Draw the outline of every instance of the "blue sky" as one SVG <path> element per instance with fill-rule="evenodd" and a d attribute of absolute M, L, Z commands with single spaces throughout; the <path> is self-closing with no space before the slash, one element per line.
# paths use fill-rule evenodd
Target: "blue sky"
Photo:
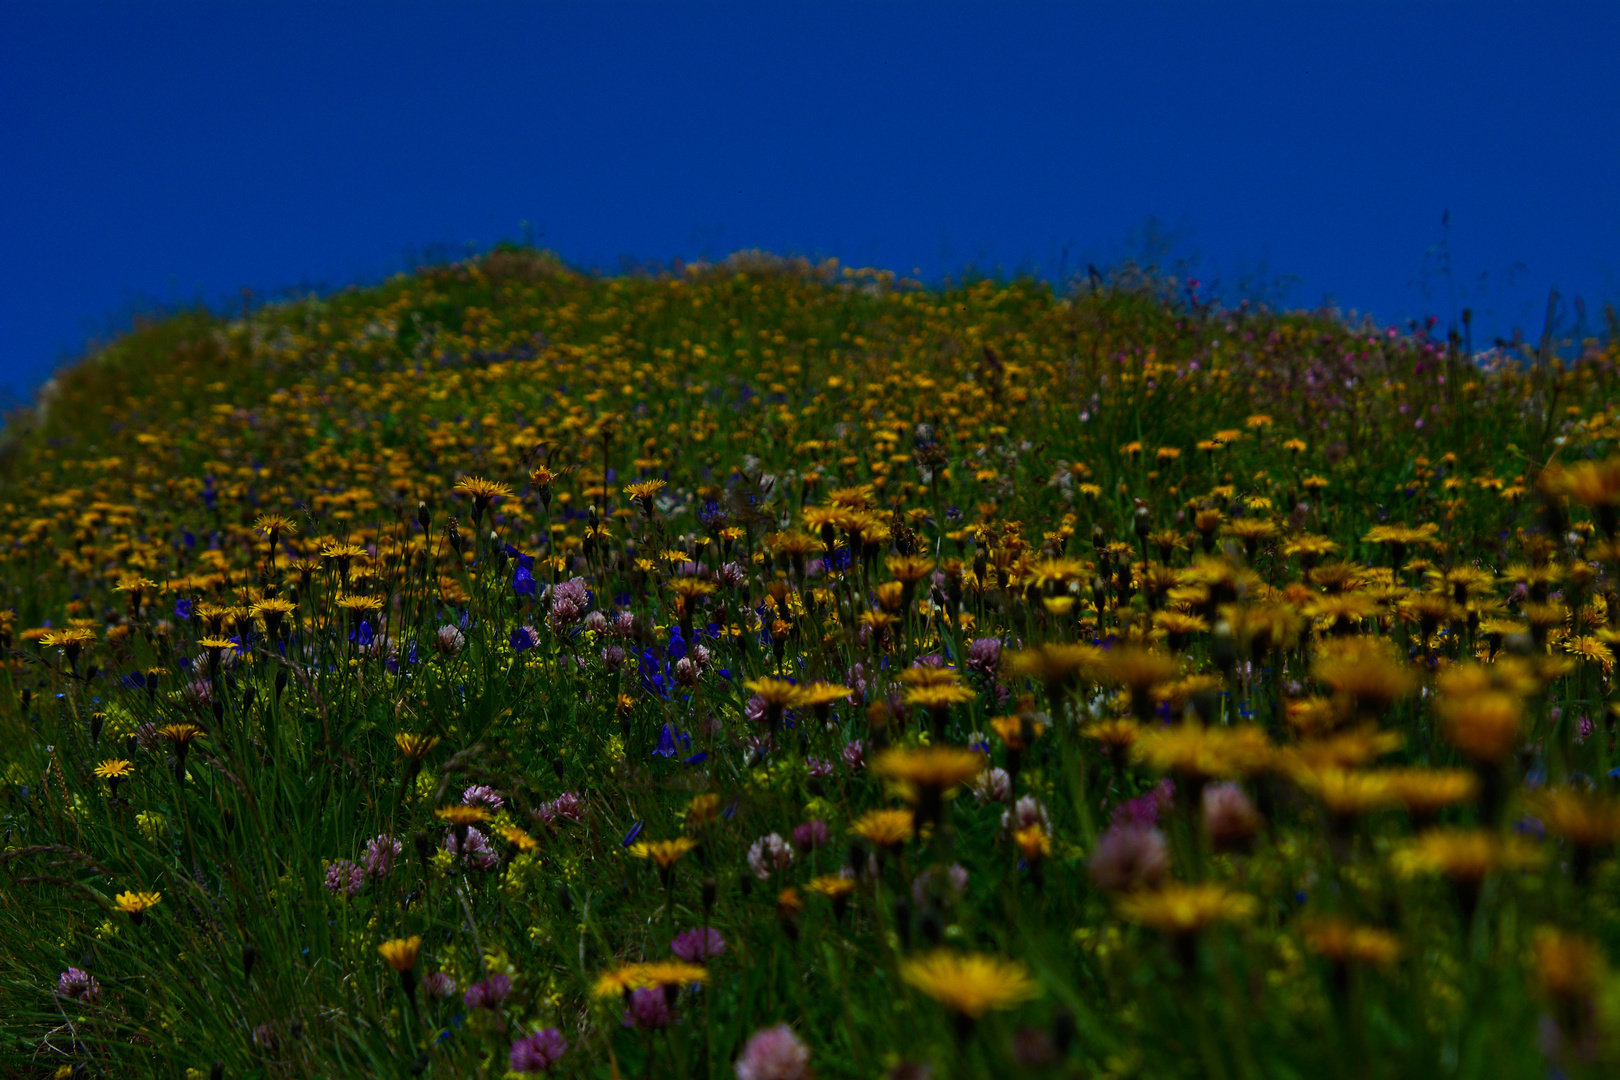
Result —
<path fill-rule="evenodd" d="M 1603 327 L 1602 303 L 1620 301 L 1620 85 L 1609 50 L 1620 37 L 1620 4 L 1357 3 L 841 4 L 34 4 L 7 0 L 0 18 L 0 382 L 25 395 L 63 361 L 143 308 L 372 280 L 424 257 L 531 234 L 575 265 L 607 269 L 760 247 L 939 277 L 974 268 L 1058 275 L 1135 256 L 1187 262 L 1202 280 L 1261 287 L 1295 307 L 1331 302 L 1391 322 L 1476 309 L 1476 343 L 1519 326 L 1538 336 L 1550 288 L 1561 290 L 1565 331 L 1576 329 L 1578 295 L 1590 329 Z"/>

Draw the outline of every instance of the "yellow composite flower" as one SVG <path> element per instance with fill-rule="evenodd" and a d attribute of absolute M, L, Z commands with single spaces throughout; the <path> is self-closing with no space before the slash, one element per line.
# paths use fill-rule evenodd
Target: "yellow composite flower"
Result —
<path fill-rule="evenodd" d="M 1242 921 L 1251 918 L 1258 910 L 1258 901 L 1251 895 L 1232 891 L 1214 882 L 1189 884 L 1170 882 L 1160 888 L 1124 895 L 1118 902 L 1119 914 L 1126 920 L 1164 933 L 1189 934 L 1198 932 L 1218 921 Z"/>
<path fill-rule="evenodd" d="M 190 723 L 172 723 L 158 729 L 157 734 L 171 742 L 177 750 L 182 752 L 189 748 L 192 741 L 207 734 L 200 728 Z"/>
<path fill-rule="evenodd" d="M 1046 725 L 1029 720 L 1028 714 L 1012 714 L 993 718 L 990 722 L 992 729 L 1010 750 L 1022 751 L 1045 731 Z M 1026 721 L 1028 734 L 1026 739 Z"/>
<path fill-rule="evenodd" d="M 1312 666 L 1312 673 L 1319 682 L 1354 701 L 1362 709 L 1382 709 L 1405 697 L 1417 688 L 1418 681 L 1410 666 L 1395 656 L 1392 647 L 1383 639 L 1349 638 L 1343 643 L 1325 647 Z"/>
<path fill-rule="evenodd" d="M 1537 931 L 1533 944 L 1533 958 L 1536 981 L 1544 992 L 1554 999 L 1569 1001 L 1588 999 L 1601 983 L 1606 967 L 1601 947 L 1591 938 L 1545 925 Z"/>
<path fill-rule="evenodd" d="M 717 819 L 721 800 L 719 794 L 711 792 L 694 796 L 687 809 L 686 820 L 689 825 L 704 825 L 711 824 Z"/>
<path fill-rule="evenodd" d="M 1479 795 L 1479 775 L 1470 769 L 1451 769 L 1403 768 L 1384 771 L 1392 796 L 1415 818 L 1429 818 L 1448 807 L 1471 801 Z"/>
<path fill-rule="evenodd" d="M 1530 809 L 1544 824 L 1549 832 L 1566 839 L 1576 847 L 1592 848 L 1620 841 L 1620 800 L 1566 788 L 1557 788 L 1534 792 L 1528 800 Z"/>
<path fill-rule="evenodd" d="M 512 495 L 512 488 L 504 483 L 489 480 L 474 476 L 469 476 L 455 484 L 453 490 L 472 497 L 475 504 L 475 519 L 481 515 L 483 509 L 495 499 Z"/>
<path fill-rule="evenodd" d="M 812 891 L 836 901 L 845 900 L 856 891 L 857 883 L 854 878 L 835 874 L 815 877 L 808 882 L 807 887 Z"/>
<path fill-rule="evenodd" d="M 1003 662 L 1009 673 L 1016 677 L 1032 678 L 1048 685 L 1069 685 L 1080 680 L 1083 675 L 1094 674 L 1103 653 L 1101 649 L 1085 644 L 1047 643 L 1030 650 L 1010 651 Z"/>
<path fill-rule="evenodd" d="M 1404 737 L 1400 732 L 1382 731 L 1370 725 L 1322 738 L 1304 739 L 1281 750 L 1278 756 L 1278 768 L 1289 773 L 1298 767 L 1308 770 L 1327 768 L 1357 768 L 1398 749 L 1404 744 Z"/>
<path fill-rule="evenodd" d="M 1246 777 L 1262 771 L 1271 764 L 1275 751 L 1262 728 L 1252 724 L 1206 727 L 1194 720 L 1173 727 L 1143 730 L 1131 746 L 1132 757 L 1159 771 L 1213 779 Z"/>
<path fill-rule="evenodd" d="M 931 710 L 947 709 L 952 706 L 973 700 L 978 694 L 972 688 L 958 683 L 940 683 L 928 685 L 909 686 L 903 692 L 903 702 L 908 705 Z"/>
<path fill-rule="evenodd" d="M 94 775 L 103 779 L 122 779 L 128 777 L 133 771 L 134 767 L 132 762 L 122 759 L 108 759 L 98 764 L 94 770 Z"/>
<path fill-rule="evenodd" d="M 1331 814 L 1338 818 L 1367 813 L 1394 806 L 1397 801 L 1389 776 L 1379 771 L 1360 771 L 1329 766 L 1320 768 L 1301 767 L 1292 772 L 1291 777 L 1299 787 L 1317 797 Z"/>
<path fill-rule="evenodd" d="M 628 962 L 602 973 L 593 986 L 593 996 L 600 998 L 613 998 L 638 989 L 668 986 L 680 986 L 707 982 L 708 972 L 704 966 L 679 961 Z"/>
<path fill-rule="evenodd" d="M 296 534 L 297 530 L 296 522 L 291 518 L 278 513 L 261 513 L 255 519 L 252 525 L 253 530 L 267 537 L 286 536 Z"/>
<path fill-rule="evenodd" d="M 398 972 L 410 971 L 415 966 L 423 938 L 417 934 L 407 938 L 392 939 L 378 945 L 378 951 L 389 967 Z"/>
<path fill-rule="evenodd" d="M 1051 835 L 1040 823 L 1036 822 L 1016 831 L 1013 836 L 1014 841 L 1024 858 L 1033 862 L 1050 855 L 1052 847 Z"/>
<path fill-rule="evenodd" d="M 1405 877 L 1439 875 L 1466 882 L 1477 882 L 1498 869 L 1523 869 L 1539 865 L 1545 858 L 1544 853 L 1522 837 L 1503 838 L 1483 829 L 1444 828 L 1431 830 L 1411 840 L 1393 854 L 1391 862 L 1397 873 Z"/>
<path fill-rule="evenodd" d="M 629 852 L 634 858 L 650 859 L 662 869 L 668 869 L 690 852 L 699 846 L 699 841 L 689 837 L 679 837 L 674 839 L 648 842 L 637 842 L 630 847 Z"/>
<path fill-rule="evenodd" d="M 1402 949 L 1400 939 L 1392 933 L 1373 927 L 1358 925 L 1341 918 L 1325 917 L 1304 921 L 1301 937 L 1310 951 L 1333 961 L 1383 965 L 1391 963 L 1400 956 Z"/>
<path fill-rule="evenodd" d="M 1031 999 L 1038 994 L 1039 988 L 1023 964 L 988 954 L 954 952 L 941 949 L 918 957 L 906 958 L 900 962 L 900 973 L 905 982 L 952 1011 L 970 1019 L 977 1019 L 990 1010 L 1004 1010 Z"/>
<path fill-rule="evenodd" d="M 161 892 L 127 891 L 119 893 L 115 896 L 115 905 L 120 911 L 137 917 L 160 902 L 162 896 Z"/>
<path fill-rule="evenodd" d="M 746 681 L 743 686 L 750 692 L 759 696 L 769 706 L 780 708 L 795 707 L 799 701 L 800 690 L 797 684 L 781 679 L 765 677 Z"/>
<path fill-rule="evenodd" d="M 801 707 L 810 708 L 823 708 L 848 699 L 853 696 L 854 691 L 850 687 L 822 682 L 803 683 L 799 688 L 798 700 Z"/>
<path fill-rule="evenodd" d="M 1522 703 L 1518 697 L 1499 691 L 1490 691 L 1459 698 L 1442 697 L 1437 706 L 1441 721 L 1441 732 L 1444 738 L 1469 758 L 1482 762 L 1499 762 L 1505 760 L 1518 745 L 1523 711 Z"/>
<path fill-rule="evenodd" d="M 1145 730 L 1140 724 L 1130 718 L 1110 718 L 1089 723 L 1081 729 L 1081 734 L 1086 737 L 1095 740 L 1111 750 L 1123 750 L 1133 745 Z"/>
<path fill-rule="evenodd" d="M 859 836 L 881 848 L 894 848 L 912 838 L 915 832 L 915 818 L 912 811 L 903 809 L 880 809 L 867 812 L 854 822 L 848 831 L 852 835 Z"/>
<path fill-rule="evenodd" d="M 452 826 L 465 827 L 489 821 L 492 817 L 491 811 L 482 806 L 458 804 L 435 808 L 434 815 Z"/>
<path fill-rule="evenodd" d="M 985 759 L 979 752 L 964 747 L 942 746 L 894 748 L 883 751 L 871 762 L 872 775 L 907 781 L 921 787 L 943 792 L 971 779 L 985 767 Z"/>
<path fill-rule="evenodd" d="M 512 826 L 504 826 L 499 830 L 499 834 L 521 852 L 528 852 L 536 850 L 539 845 L 536 839 L 523 830 Z"/>
<path fill-rule="evenodd" d="M 403 756 L 411 760 L 420 760 L 441 742 L 440 736 L 415 733 L 396 733 L 393 739 Z"/>

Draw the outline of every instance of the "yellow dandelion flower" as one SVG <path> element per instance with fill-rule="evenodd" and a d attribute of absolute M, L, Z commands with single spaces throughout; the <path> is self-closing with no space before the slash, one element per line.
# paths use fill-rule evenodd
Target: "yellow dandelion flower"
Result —
<path fill-rule="evenodd" d="M 952 1011 L 970 1019 L 977 1019 L 990 1010 L 1008 1009 L 1036 996 L 1040 990 L 1023 964 L 987 954 L 957 953 L 942 949 L 917 957 L 908 958 L 900 962 L 900 975 L 907 983 Z"/>
<path fill-rule="evenodd" d="M 854 822 L 848 831 L 852 835 L 860 836 L 882 849 L 895 848 L 912 838 L 916 829 L 913 811 L 901 809 L 880 809 L 867 812 Z"/>
<path fill-rule="evenodd" d="M 378 951 L 389 967 L 397 972 L 403 973 L 413 969 L 417 960 L 423 938 L 417 934 L 407 938 L 399 938 L 386 941 L 378 945 Z"/>
<path fill-rule="evenodd" d="M 1253 896 L 1232 891 L 1217 883 L 1186 884 L 1171 882 L 1156 890 L 1138 892 L 1124 896 L 1118 902 L 1119 913 L 1126 920 L 1161 932 L 1182 935 L 1196 933 L 1219 921 L 1241 921 L 1251 918 L 1258 910 L 1258 902 Z"/>

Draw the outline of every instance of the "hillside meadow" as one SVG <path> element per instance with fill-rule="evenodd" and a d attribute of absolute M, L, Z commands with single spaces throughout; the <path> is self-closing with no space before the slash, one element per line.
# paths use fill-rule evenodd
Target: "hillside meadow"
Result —
<path fill-rule="evenodd" d="M 35 1077 L 938 1077 L 1598 1077 L 1620 1068 L 1620 805 L 1613 670 L 1620 625 L 1620 342 L 1469 355 L 1458 337 L 1203 301 L 1183 284 L 1126 271 L 1060 292 L 1036 280 L 972 280 L 931 289 L 888 273 L 747 253 L 658 275 L 587 276 L 532 248 L 508 247 L 367 287 L 222 315 L 188 311 L 144 323 L 57 378 L 36 409 L 7 424 L 0 460 L 0 1071 Z"/>

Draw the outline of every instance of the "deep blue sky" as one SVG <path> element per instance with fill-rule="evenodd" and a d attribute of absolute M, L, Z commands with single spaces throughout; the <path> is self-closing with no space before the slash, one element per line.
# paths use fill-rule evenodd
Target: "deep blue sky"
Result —
<path fill-rule="evenodd" d="M 1290 306 L 1336 302 L 1387 322 L 1474 305 L 1484 334 L 1539 333 L 1549 287 L 1587 300 L 1589 324 L 1602 327 L 1601 302 L 1620 300 L 1620 82 L 1613 63 L 1620 4 L 1117 3 L 1087 4 L 575 4 L 27 4 L 4 0 L 0 21 L 0 381 L 23 393 L 138 307 L 378 278 L 425 252 L 483 247 L 530 224 L 536 241 L 582 267 L 671 260 L 760 247 L 938 276 L 973 266 L 1057 274 L 1140 254 L 1195 258 L 1204 280 L 1291 279 Z"/>

